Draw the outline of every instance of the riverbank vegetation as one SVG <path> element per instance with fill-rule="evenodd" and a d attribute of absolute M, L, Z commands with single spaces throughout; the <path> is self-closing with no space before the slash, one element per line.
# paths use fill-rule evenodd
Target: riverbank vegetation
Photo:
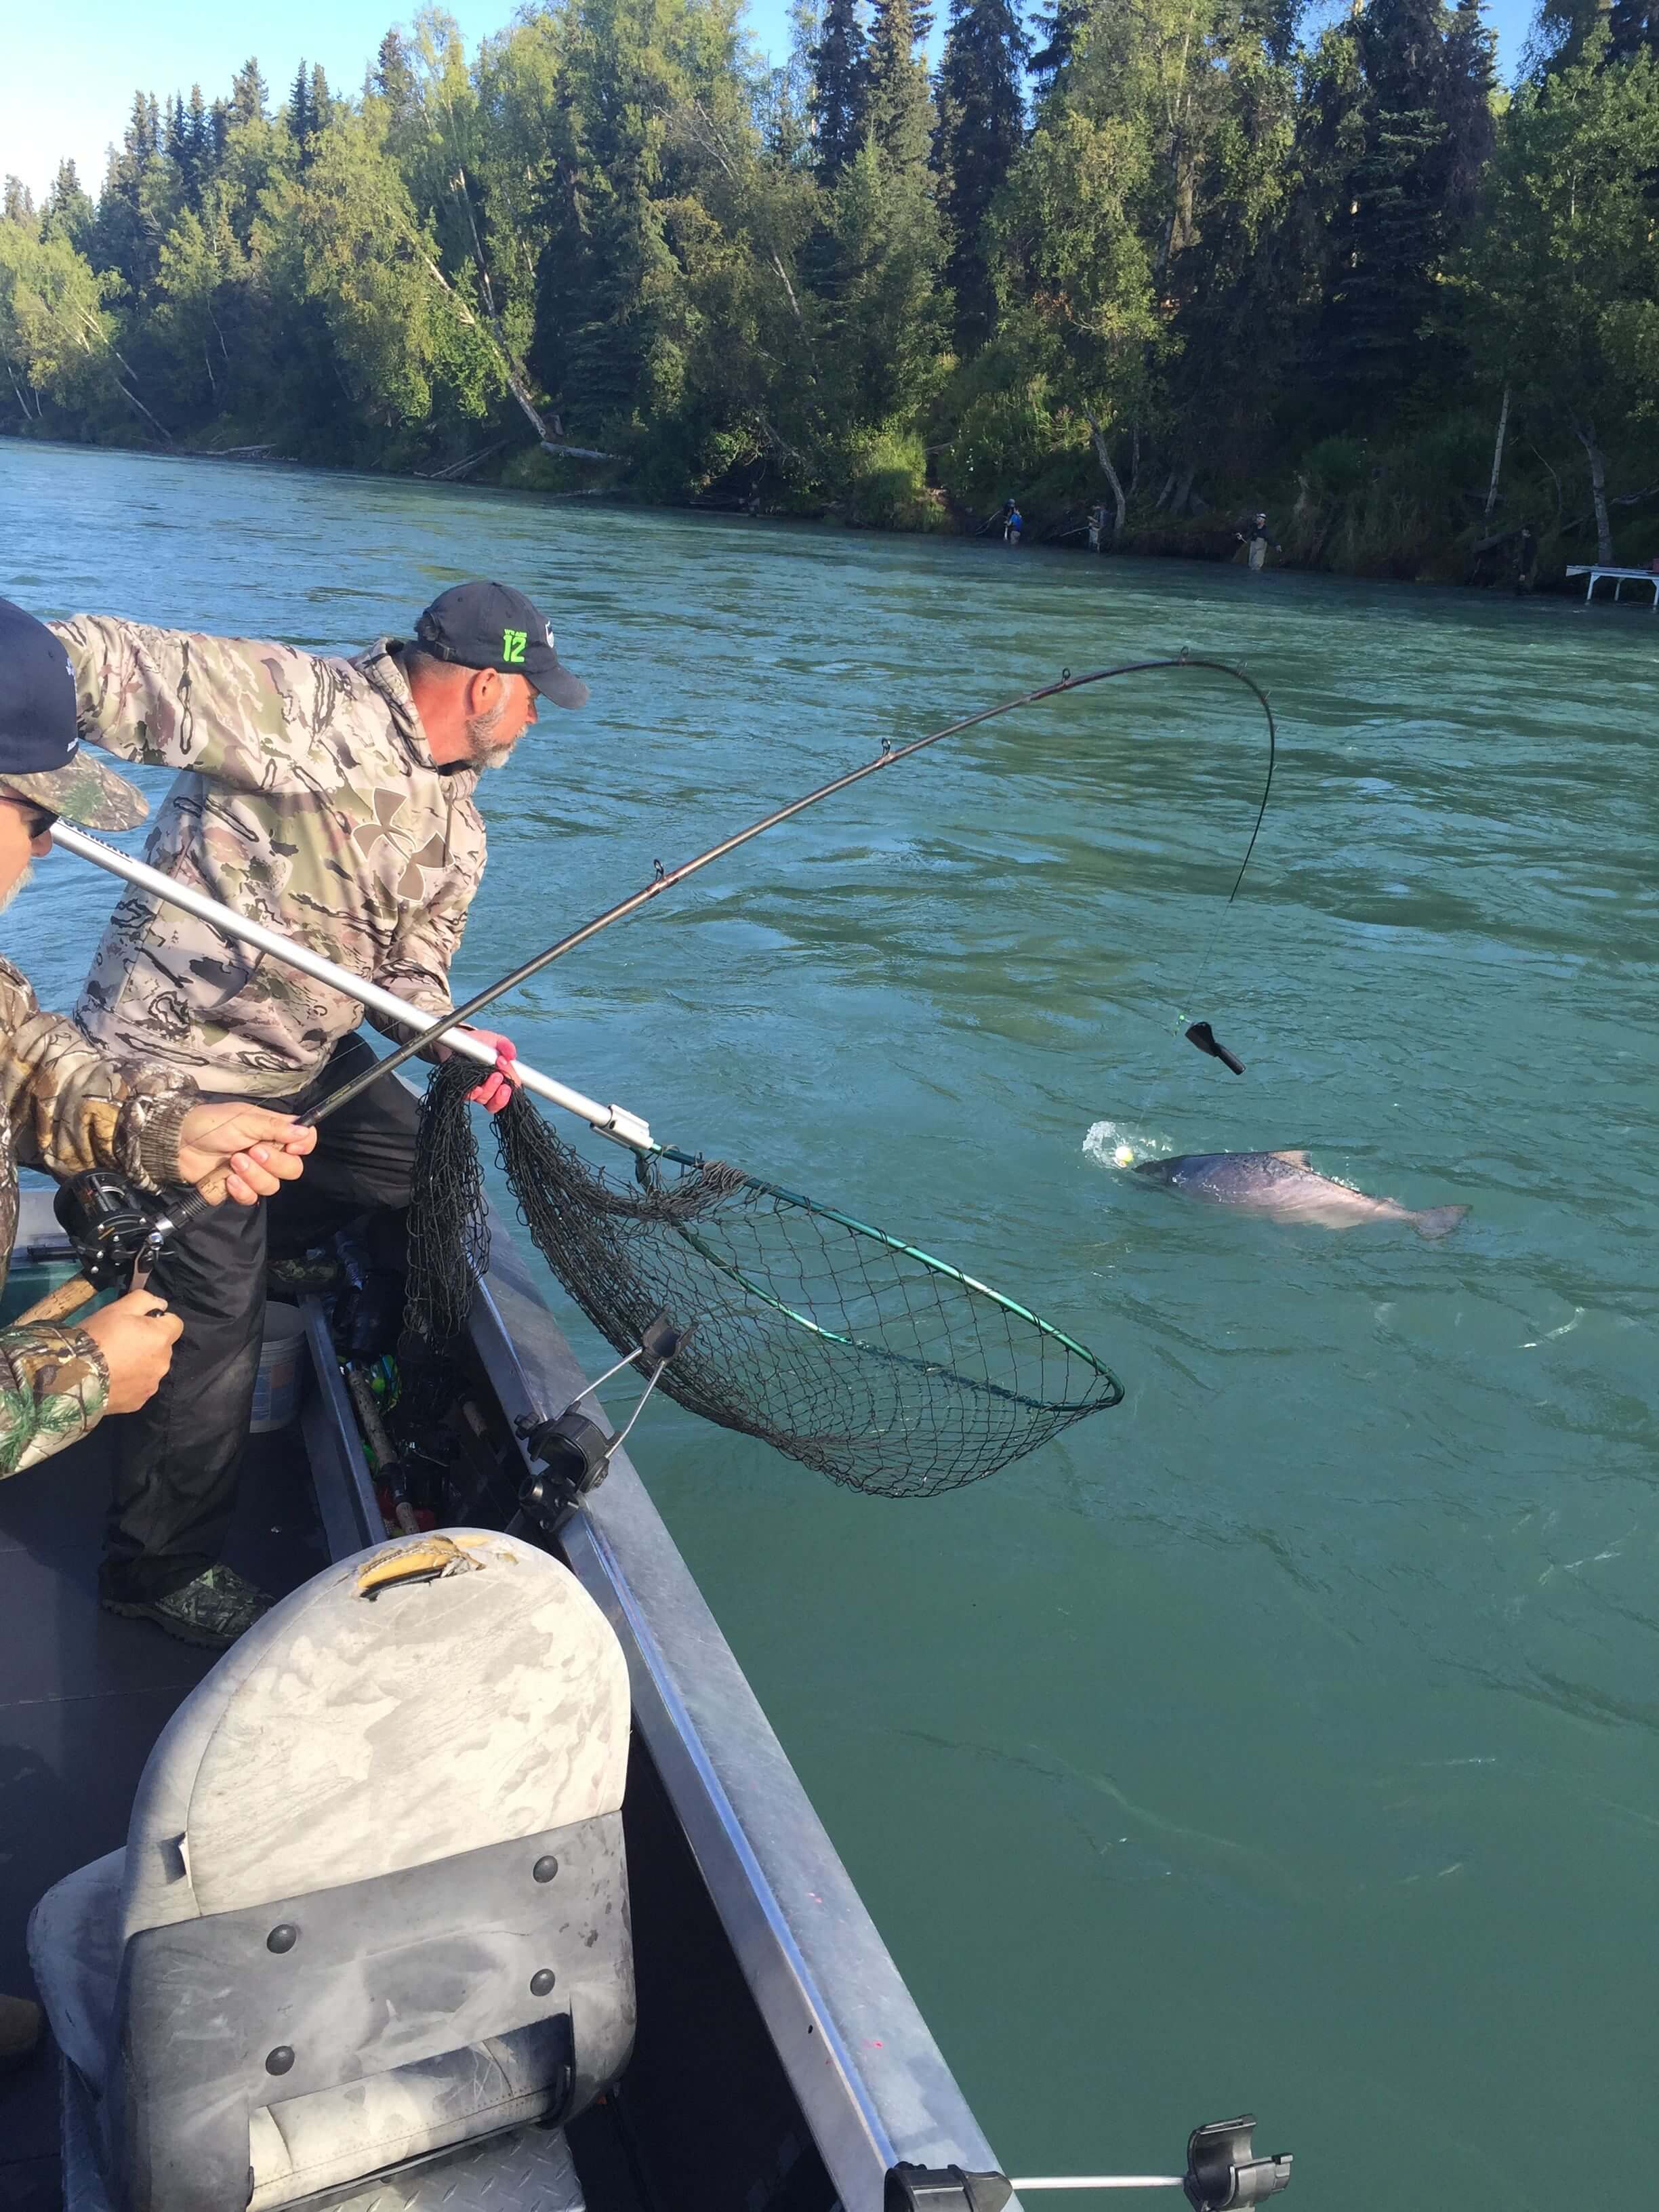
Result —
<path fill-rule="evenodd" d="M 94 200 L 68 162 L 41 205 L 8 179 L 0 228 L 0 427 L 11 433 L 228 451 L 918 529 L 986 527 L 1016 497 L 1031 537 L 1078 541 L 1097 504 L 1107 545 L 1224 558 L 1258 506 L 1287 560 L 1346 572 L 1496 580 L 1592 557 L 1645 562 L 1659 542 L 1659 9 L 1642 0 L 1546 0 L 1514 92 L 1499 91 L 1480 0 L 1374 0 L 1321 28 L 1298 0 L 1054 0 L 1028 21 L 1010 0 L 951 0 L 937 66 L 924 62 L 929 18 L 910 0 L 800 0 L 788 58 L 759 58 L 734 0 L 548 0 L 469 55 L 439 9 L 386 35 L 359 90 L 343 95 L 311 68 L 276 94 L 251 60 L 221 96 L 140 94 Z"/>

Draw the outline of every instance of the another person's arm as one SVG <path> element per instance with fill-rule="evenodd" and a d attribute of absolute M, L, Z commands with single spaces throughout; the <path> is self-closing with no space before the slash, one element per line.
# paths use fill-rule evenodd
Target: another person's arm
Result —
<path fill-rule="evenodd" d="M 338 787 L 339 763 L 317 735 L 337 714 L 339 665 L 273 641 L 232 639 L 161 629 L 115 617 L 82 614 L 48 624 L 67 652 L 76 679 L 79 723 L 83 738 L 124 760 L 198 772 L 236 788 L 285 794 L 324 793 Z"/>
<path fill-rule="evenodd" d="M 158 1076 L 153 1095 L 134 1087 L 137 1071 L 122 1071 L 95 1051 L 72 1023 L 41 1010 L 24 977 L 0 960 L 0 1097 L 18 1160 L 67 1175 L 98 1166 L 122 1173 L 153 1191 L 192 1180 L 215 1202 L 227 1194 L 247 1204 L 297 1175 L 315 1134 L 266 1109 L 198 1099 L 192 1086 Z M 154 1295 L 137 1291 L 113 1302 L 83 1324 L 41 1323 L 0 1330 L 0 1477 L 34 1463 L 87 1434 L 106 1411 L 131 1411 L 147 1401 L 165 1373 L 181 1325 Z"/>
<path fill-rule="evenodd" d="M 0 1331 L 0 1479 L 36 1464 L 88 1435 L 105 1413 L 134 1411 L 149 1400 L 167 1371 L 183 1323 L 154 1294 L 140 1291 L 115 1300 L 82 1323 L 52 1322 L 18 1325 Z"/>

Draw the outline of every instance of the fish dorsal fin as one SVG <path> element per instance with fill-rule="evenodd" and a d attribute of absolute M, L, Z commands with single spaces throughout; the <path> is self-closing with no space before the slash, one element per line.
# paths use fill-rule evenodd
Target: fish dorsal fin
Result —
<path fill-rule="evenodd" d="M 1310 1169 L 1310 1162 L 1307 1150 L 1294 1149 L 1276 1151 L 1271 1156 L 1293 1166 L 1304 1169 Z"/>

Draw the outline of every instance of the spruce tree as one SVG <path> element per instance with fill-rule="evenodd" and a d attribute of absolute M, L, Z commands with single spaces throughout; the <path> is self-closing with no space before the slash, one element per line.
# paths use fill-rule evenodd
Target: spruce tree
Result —
<path fill-rule="evenodd" d="M 1078 36 L 1088 16 L 1087 0 L 1051 0 L 1048 7 L 1037 9 L 1033 18 L 1036 42 L 1030 57 L 1029 70 L 1033 83 L 1035 102 L 1040 108 L 1058 89 L 1074 54 Z"/>
<path fill-rule="evenodd" d="M 406 44 L 396 27 L 387 31 L 380 42 L 373 70 L 373 88 L 386 103 L 393 123 L 407 121 L 420 106 L 417 82 Z"/>
<path fill-rule="evenodd" d="M 14 174 L 7 174 L 0 189 L 0 219 L 16 225 L 33 234 L 37 228 L 37 216 L 32 193 L 27 185 Z"/>
<path fill-rule="evenodd" d="M 992 329 L 995 301 L 987 267 L 985 245 L 989 213 L 1023 142 L 1024 117 L 1021 83 L 1029 43 L 1010 0 L 953 0 L 937 83 L 939 126 L 936 149 L 941 202 L 950 241 L 947 276 L 955 295 L 957 348 L 965 354 L 984 343 Z"/>
<path fill-rule="evenodd" d="M 317 126 L 311 103 L 311 71 L 303 58 L 298 66 L 287 104 L 287 121 L 289 132 L 302 149 Z"/>
<path fill-rule="evenodd" d="M 809 104 L 817 168 L 827 183 L 840 176 L 862 141 L 868 94 L 868 61 L 866 39 L 860 18 L 860 0 L 827 0 L 819 40 L 811 50 L 812 88 Z"/>
<path fill-rule="evenodd" d="M 264 119 L 269 98 L 268 88 L 257 58 L 250 57 L 234 77 L 229 109 L 232 125 L 244 125 Z"/>
<path fill-rule="evenodd" d="M 1364 147 L 1347 179 L 1345 210 L 1334 229 L 1340 253 L 1327 326 L 1330 372 L 1348 406 L 1363 406 L 1370 418 L 1399 401 L 1425 369 L 1423 337 L 1437 303 L 1437 272 L 1465 218 L 1473 184 L 1458 142 L 1468 139 L 1475 175 L 1491 148 L 1491 49 L 1476 0 L 1452 19 L 1439 0 L 1371 0 L 1352 25 L 1364 83 Z"/>
<path fill-rule="evenodd" d="M 866 125 L 881 150 L 901 173 L 909 174 L 927 167 L 937 119 L 927 86 L 926 66 L 915 52 L 921 31 L 911 0 L 874 0 L 873 17 L 868 45 L 868 89 Z"/>
<path fill-rule="evenodd" d="M 93 202 L 81 184 L 76 163 L 71 158 L 60 162 L 42 214 L 42 237 L 63 236 L 78 252 L 83 252 L 96 216 Z"/>

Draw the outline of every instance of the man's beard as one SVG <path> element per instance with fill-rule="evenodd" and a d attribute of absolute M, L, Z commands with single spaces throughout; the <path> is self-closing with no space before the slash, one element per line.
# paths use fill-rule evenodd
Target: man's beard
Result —
<path fill-rule="evenodd" d="M 505 717 L 506 705 L 504 702 L 493 709 L 468 719 L 465 726 L 469 760 L 471 765 L 481 771 L 500 768 L 507 763 L 513 749 L 511 744 L 492 744 L 491 739 Z"/>
<path fill-rule="evenodd" d="M 32 866 L 26 866 L 16 879 L 0 896 L 0 912 L 3 912 L 28 884 L 32 876 Z"/>

